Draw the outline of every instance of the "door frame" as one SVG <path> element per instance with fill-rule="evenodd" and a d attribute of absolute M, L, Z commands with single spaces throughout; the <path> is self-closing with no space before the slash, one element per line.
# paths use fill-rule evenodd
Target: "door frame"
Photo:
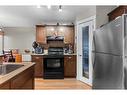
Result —
<path fill-rule="evenodd" d="M 96 16 L 91 16 L 91 17 L 78 21 L 77 20 L 76 27 L 76 34 L 77 38 L 76 36 L 77 40 L 76 38 L 77 48 L 77 74 L 76 79 L 83 82 L 88 84 L 88 85 L 92 86 L 92 79 L 91 81 L 90 79 L 91 82 L 82 80 L 81 71 L 82 68 L 81 68 L 79 64 L 79 60 L 80 58 L 79 57 L 80 55 L 78 47 L 79 45 L 78 36 L 79 38 L 78 34 L 79 36 L 79 30 L 80 32 L 79 25 L 85 23 L 86 23 L 90 21 L 92 21 L 92 28 L 93 32 L 95 31 L 96 23 Z M 91 72 L 93 71 L 92 68 L 93 70 L 92 65 L 92 42 L 90 45 L 90 50 L 89 48 L 90 54 L 89 52 L 90 55 L 90 59 L 89 57 L 90 60 Z M 93 38 L 93 33 L 91 33 L 90 39 L 92 40 Z M 90 75 L 91 77 L 93 76 L 91 75 Z M 92 74 L 93 73 L 91 73 L 91 74 Z"/>

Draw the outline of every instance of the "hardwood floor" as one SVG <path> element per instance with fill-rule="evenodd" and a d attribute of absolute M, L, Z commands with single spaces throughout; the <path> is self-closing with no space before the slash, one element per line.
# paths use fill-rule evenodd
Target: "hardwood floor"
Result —
<path fill-rule="evenodd" d="M 85 89 L 83 90 L 87 89 L 91 89 L 92 88 L 88 85 L 77 80 L 73 78 L 58 79 L 53 79 L 55 80 L 51 79 L 45 79 L 47 80 L 40 78 L 35 78 L 35 90 L 71 90 L 76 89 L 81 90 Z"/>

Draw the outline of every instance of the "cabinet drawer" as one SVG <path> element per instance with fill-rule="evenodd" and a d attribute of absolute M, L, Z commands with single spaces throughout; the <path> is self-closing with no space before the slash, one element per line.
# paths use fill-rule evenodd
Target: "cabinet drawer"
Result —
<path fill-rule="evenodd" d="M 37 62 L 41 60 L 42 60 L 42 56 L 32 56 L 32 60 L 33 62 Z"/>

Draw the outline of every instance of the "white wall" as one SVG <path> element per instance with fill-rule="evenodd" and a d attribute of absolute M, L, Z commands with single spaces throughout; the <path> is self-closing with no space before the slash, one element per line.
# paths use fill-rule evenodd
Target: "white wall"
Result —
<path fill-rule="evenodd" d="M 35 42 L 35 28 L 33 27 L 5 27 L 4 30 L 5 35 L 4 38 L 4 49 L 19 49 L 21 53 L 22 52 L 24 51 L 24 49 L 28 49 L 32 50 L 32 44 L 34 40 Z"/>
<path fill-rule="evenodd" d="M 85 10 L 81 12 L 83 13 L 78 14 L 76 18 L 76 21 L 78 21 L 82 20 L 86 18 L 88 18 L 92 16 L 96 15 L 96 6 L 88 6 L 90 7 Z"/>
<path fill-rule="evenodd" d="M 0 53 L 2 53 L 3 41 L 2 35 L 0 35 Z"/>
<path fill-rule="evenodd" d="M 85 11 L 83 12 L 76 17 L 76 22 L 90 17 L 96 15 L 96 24 L 95 22 L 96 28 L 98 28 L 102 25 L 107 23 L 108 22 L 108 18 L 107 14 L 116 8 L 118 6 L 110 6 L 106 5 L 108 6 L 89 6 L 91 7 L 87 10 L 83 10 Z"/>
<path fill-rule="evenodd" d="M 107 23 L 108 21 L 108 15 L 106 15 L 117 7 L 118 6 L 96 6 L 96 28 L 98 28 L 102 25 Z"/>

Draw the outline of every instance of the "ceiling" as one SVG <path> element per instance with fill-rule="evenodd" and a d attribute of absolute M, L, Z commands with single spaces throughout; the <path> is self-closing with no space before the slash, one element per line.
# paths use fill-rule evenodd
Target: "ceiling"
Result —
<path fill-rule="evenodd" d="M 38 24 L 54 24 L 58 23 L 63 24 L 74 23 L 76 19 L 77 16 L 83 13 L 95 8 L 95 6 L 62 6 L 63 11 L 61 12 L 58 11 L 58 6 L 51 6 L 51 9 L 48 9 L 47 6 L 41 6 L 41 8 L 37 8 L 37 6 L 0 6 L 0 26 L 7 27 L 22 27 L 27 26 L 25 27 L 29 26 L 31 26 L 29 27 L 34 26 Z"/>

